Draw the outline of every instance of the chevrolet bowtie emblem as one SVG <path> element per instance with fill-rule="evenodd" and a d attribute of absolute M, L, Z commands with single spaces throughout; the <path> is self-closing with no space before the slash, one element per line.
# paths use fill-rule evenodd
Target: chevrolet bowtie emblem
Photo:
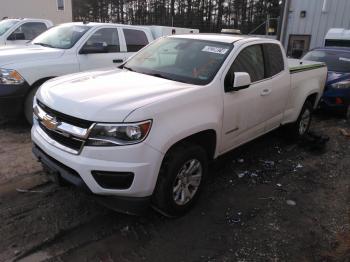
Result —
<path fill-rule="evenodd" d="M 42 120 L 42 124 L 48 129 L 51 130 L 55 130 L 60 124 L 57 120 L 57 119 L 48 115 L 45 115 Z"/>

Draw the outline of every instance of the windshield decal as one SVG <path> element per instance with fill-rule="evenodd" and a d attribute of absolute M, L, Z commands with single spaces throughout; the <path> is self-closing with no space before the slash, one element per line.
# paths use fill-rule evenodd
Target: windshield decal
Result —
<path fill-rule="evenodd" d="M 206 52 L 218 54 L 225 55 L 229 49 L 227 48 L 223 48 L 211 46 L 206 46 L 201 50 L 204 52 Z"/>

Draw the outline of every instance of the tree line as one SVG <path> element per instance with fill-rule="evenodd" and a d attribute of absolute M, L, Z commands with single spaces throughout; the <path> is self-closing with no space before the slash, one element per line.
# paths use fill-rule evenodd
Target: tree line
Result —
<path fill-rule="evenodd" d="M 243 33 L 266 34 L 266 24 L 270 24 L 271 33 L 276 33 L 277 29 L 278 19 L 280 12 L 281 0 L 186 0 L 182 1 L 178 0 L 73 0 L 73 17 L 74 21 L 88 21 L 109 22 L 138 25 L 158 25 L 197 28 L 202 32 L 219 32 L 222 28 L 240 29 Z"/>

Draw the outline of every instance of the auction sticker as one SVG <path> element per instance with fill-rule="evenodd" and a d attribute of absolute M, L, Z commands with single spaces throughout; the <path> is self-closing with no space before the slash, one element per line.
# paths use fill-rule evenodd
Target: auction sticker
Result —
<path fill-rule="evenodd" d="M 207 52 L 219 54 L 223 55 L 226 54 L 229 49 L 225 48 L 216 47 L 212 46 L 205 46 L 202 50 L 203 52 Z"/>

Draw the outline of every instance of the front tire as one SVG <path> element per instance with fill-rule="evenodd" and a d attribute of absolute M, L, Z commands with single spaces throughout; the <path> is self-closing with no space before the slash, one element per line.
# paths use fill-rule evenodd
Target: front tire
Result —
<path fill-rule="evenodd" d="M 203 148 L 197 145 L 180 145 L 170 150 L 166 155 L 164 159 L 160 170 L 156 187 L 153 197 L 154 208 L 164 215 L 170 217 L 177 217 L 182 215 L 189 211 L 197 200 L 199 196 L 203 182 L 208 170 L 208 160 L 206 152 Z"/>
<path fill-rule="evenodd" d="M 28 124 L 32 125 L 33 123 L 33 101 L 36 93 L 38 89 L 38 87 L 35 87 L 31 89 L 26 98 L 24 104 L 24 115 L 26 120 Z"/>

